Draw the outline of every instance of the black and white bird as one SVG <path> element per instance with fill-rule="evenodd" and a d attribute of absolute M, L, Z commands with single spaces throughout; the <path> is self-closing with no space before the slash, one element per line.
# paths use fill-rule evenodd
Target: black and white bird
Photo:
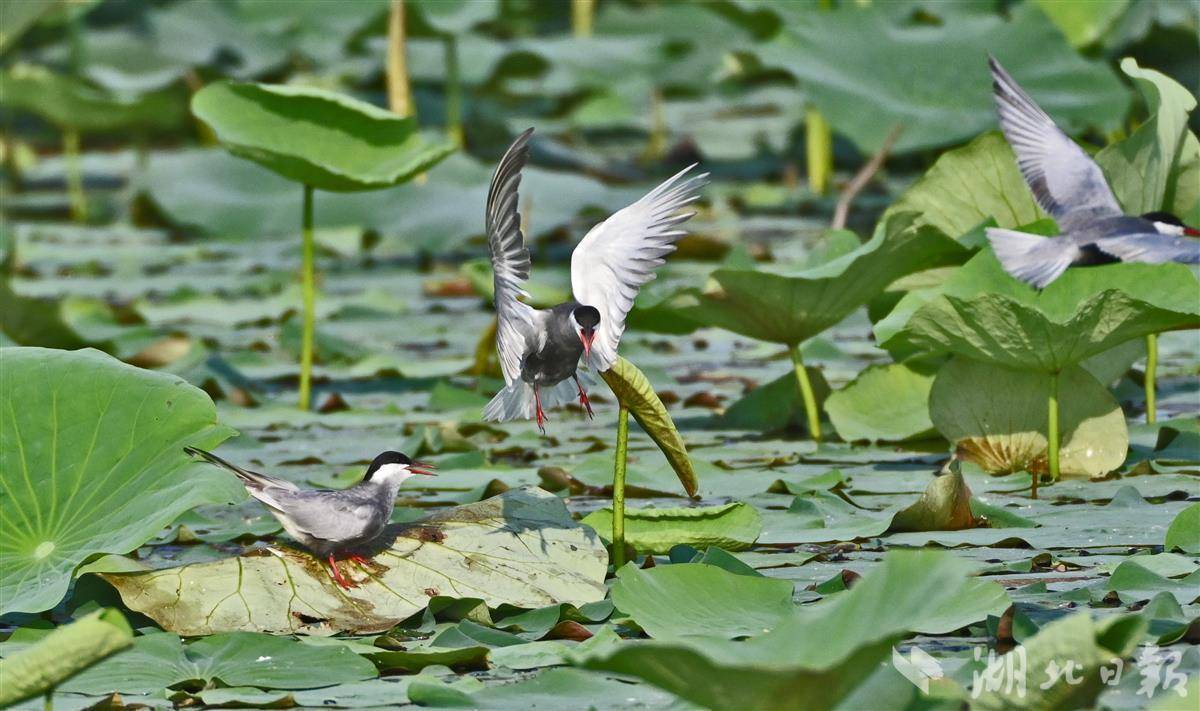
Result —
<path fill-rule="evenodd" d="M 1166 212 L 1153 212 L 1137 216 L 1126 215 L 1113 194 L 1100 167 L 1058 127 L 993 57 L 989 57 L 996 106 L 1002 131 L 1014 151 L 1020 171 L 1041 208 L 1056 220 L 1060 234 L 1052 239 L 1003 228 L 987 228 L 987 236 L 1000 263 L 1009 274 L 1040 289 L 1057 279 L 1068 267 L 1124 262 L 1162 263 L 1167 262 L 1200 263 L 1200 231 L 1183 224 L 1179 218 Z"/>
<path fill-rule="evenodd" d="M 518 190 L 533 128 L 522 133 L 504 154 L 491 181 L 486 208 L 486 226 L 494 275 L 498 354 L 506 385 L 485 407 L 484 420 L 501 421 L 534 417 L 544 433 L 545 410 L 577 398 L 590 417 L 593 413 L 577 369 L 582 356 L 595 371 L 607 371 L 617 358 L 617 348 L 639 288 L 655 277 L 654 272 L 685 232 L 676 228 L 694 214 L 679 211 L 697 199 L 707 173 L 681 180 L 694 164 L 665 181 L 632 205 L 625 207 L 591 229 L 574 250 L 571 259 L 572 300 L 547 309 L 538 310 L 521 301 L 532 262 L 521 231 Z"/>
<path fill-rule="evenodd" d="M 397 492 L 403 481 L 417 474 L 433 475 L 431 465 L 414 461 L 404 454 L 393 451 L 383 452 L 374 459 L 360 482 L 344 490 L 302 489 L 292 482 L 241 468 L 209 452 L 191 447 L 184 447 L 186 454 L 200 457 L 235 474 L 242 482 L 251 496 L 263 503 L 293 538 L 329 564 L 331 578 L 345 590 L 356 586 L 339 571 L 337 560 L 344 557 L 362 566 L 369 566 L 370 562 L 355 551 L 380 536 L 391 517 Z"/>

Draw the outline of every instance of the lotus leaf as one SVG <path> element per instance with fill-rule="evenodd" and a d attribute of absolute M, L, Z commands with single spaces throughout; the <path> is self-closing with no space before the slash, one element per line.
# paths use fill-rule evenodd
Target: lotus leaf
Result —
<path fill-rule="evenodd" d="M 476 503 L 440 512 L 411 524 L 393 524 L 385 535 L 388 547 L 376 557 L 373 570 L 345 564 L 359 587 L 346 593 L 334 585 L 326 569 L 307 553 L 277 547 L 234 558 L 143 573 L 105 575 L 128 606 L 151 617 L 166 629 L 188 635 L 238 630 L 324 634 L 340 631 L 363 633 L 385 630 L 423 609 L 433 596 L 477 597 L 492 606 L 538 607 L 565 602 L 579 605 L 604 598 L 605 551 L 592 531 L 573 522 L 559 499 L 538 489 L 522 488 Z"/>
<path fill-rule="evenodd" d="M 846 441 L 870 440 L 875 441 L 902 441 L 930 436 L 934 431 L 929 415 L 929 394 L 936 369 L 932 363 L 904 362 L 870 367 L 860 373 L 853 381 L 828 397 L 824 408 L 840 437 Z"/>
<path fill-rule="evenodd" d="M 264 165 L 282 176 L 316 189 L 339 192 L 369 190 L 391 186 L 408 180 L 432 167 L 454 151 L 454 145 L 441 140 L 427 141 L 420 135 L 414 118 L 403 118 L 377 107 L 343 95 L 314 88 L 224 81 L 210 84 L 192 98 L 192 112 L 210 126 L 232 153 Z"/>
<path fill-rule="evenodd" d="M 102 694 L 117 692 L 127 696 L 153 694 L 167 687 L 185 682 L 198 682 L 202 685 L 217 681 L 230 686 L 251 686 L 268 689 L 309 689 L 376 677 L 378 673 L 371 662 L 343 646 L 315 646 L 282 637 L 244 632 L 212 635 L 186 644 L 175 634 L 154 632 L 135 638 L 132 647 L 112 656 L 74 676 L 59 686 L 59 690 L 79 693 Z"/>
<path fill-rule="evenodd" d="M 0 596 L 4 611 L 36 612 L 54 607 L 67 591 L 75 569 L 91 557 L 104 553 L 126 553 L 145 543 L 181 513 L 197 505 L 232 501 L 245 497 L 241 486 L 220 472 L 190 467 L 183 445 L 212 448 L 233 432 L 217 423 L 214 404 L 205 393 L 178 378 L 129 366 L 94 350 L 62 351 L 38 348 L 6 348 L 0 351 L 0 452 L 0 555 Z"/>
<path fill-rule="evenodd" d="M 1178 514 L 1167 530 L 1165 541 L 1165 548 L 1169 550 L 1177 549 L 1192 555 L 1200 555 L 1200 502 L 1188 507 Z"/>
<path fill-rule="evenodd" d="M 33 112 L 60 127 L 89 131 L 106 131 L 135 128 L 173 127 L 180 124 L 185 116 L 179 95 L 171 90 L 158 91 L 128 98 L 121 97 L 92 86 L 78 79 L 55 73 L 43 67 L 24 64 L 19 64 L 0 74 L 0 95 L 3 104 Z"/>
<path fill-rule="evenodd" d="M 627 642 L 610 651 L 579 657 L 575 663 L 588 668 L 631 675 L 708 708 L 792 709 L 799 698 L 807 709 L 830 709 L 855 689 L 889 656 L 892 645 L 907 631 L 938 633 L 953 630 L 1003 612 L 1011 604 L 1001 586 L 967 577 L 968 563 L 938 551 L 893 551 L 855 586 L 829 600 L 799 609 L 767 633 L 739 642 L 711 637 L 688 637 L 666 641 Z"/>
<path fill-rule="evenodd" d="M 827 259 L 798 270 L 782 266 L 766 269 L 719 269 L 712 274 L 714 288 L 700 295 L 696 305 L 685 310 L 685 315 L 705 325 L 719 327 L 756 339 L 794 346 L 833 326 L 881 292 L 894 280 L 914 271 L 959 262 L 966 256 L 966 250 L 934 228 L 915 226 L 916 214 L 896 214 L 881 224 L 869 241 L 849 251 L 844 248 L 854 237 L 845 231 L 829 237 L 833 247 L 824 255 Z"/>
<path fill-rule="evenodd" d="M 1036 371 L 1017 370 L 955 357 L 939 371 L 930 395 L 930 413 L 934 424 L 945 438 L 955 444 L 960 457 L 975 463 L 991 474 L 1025 471 L 1041 474 L 1047 472 L 1047 420 L 1045 406 L 1051 387 L 1049 376 Z M 1103 385 L 1079 366 L 1069 366 L 1059 374 L 1059 391 L 1071 394 L 1062 400 L 1059 418 L 1061 436 L 1060 469 L 1061 476 L 1097 477 L 1119 468 L 1127 456 L 1129 438 L 1124 416 L 1117 402 Z"/>
<path fill-rule="evenodd" d="M 702 635 L 733 639 L 766 633 L 793 614 L 793 584 L 788 581 L 758 576 L 739 575 L 712 565 L 697 563 L 681 563 L 642 570 L 629 563 L 619 570 L 611 591 L 613 602 L 621 613 L 628 615 L 650 636 L 657 639 Z"/>
<path fill-rule="evenodd" d="M 628 409 L 642 428 L 659 447 L 675 472 L 688 495 L 695 497 L 698 485 L 695 472 L 683 441 L 672 419 L 643 372 L 626 359 L 618 356 L 611 368 L 599 373 L 624 407 Z"/>
<path fill-rule="evenodd" d="M 1145 99 L 1151 116 L 1126 139 L 1102 150 L 1096 158 L 1126 212 L 1134 214 L 1163 210 L 1186 216 L 1200 198 L 1200 143 L 1188 129 L 1188 116 L 1198 103 L 1195 96 L 1182 85 L 1157 71 L 1141 68 L 1133 58 L 1125 58 L 1121 64 L 1122 70 L 1131 77 Z"/>
<path fill-rule="evenodd" d="M 626 540 L 639 552 L 663 554 L 679 543 L 699 547 L 716 546 L 730 550 L 744 550 L 751 547 L 763 529 L 759 514 L 753 507 L 740 502 L 719 506 L 686 508 L 642 509 L 626 509 Z M 613 514 L 611 506 L 592 512 L 581 521 L 590 526 L 606 539 L 610 538 Z"/>
<path fill-rule="evenodd" d="M 1200 303 L 1194 298 L 1200 282 L 1185 265 L 1120 264 L 1070 270 L 1039 293 L 1009 277 L 989 250 L 976 255 L 934 292 L 914 292 L 905 296 L 888 316 L 875 325 L 876 336 L 883 347 L 911 347 L 956 354 L 1001 366 L 1052 373 L 1140 336 L 1167 330 L 1200 326 Z"/>
<path fill-rule="evenodd" d="M 887 532 L 894 533 L 918 531 L 957 530 L 972 528 L 978 524 L 971 507 L 971 490 L 967 485 L 957 464 L 952 464 L 951 470 L 936 477 L 929 485 L 918 500 L 894 516 Z"/>
<path fill-rule="evenodd" d="M 992 13 L 951 13 L 941 24 L 897 21 L 887 3 L 874 3 L 868 6 L 848 5 L 826 13 L 809 4 L 790 21 L 776 39 L 757 50 L 764 63 L 783 68 L 796 76 L 834 129 L 850 138 L 864 153 L 876 152 L 895 125 L 904 127 L 894 150 L 905 151 L 941 146 L 964 140 L 995 124 L 985 62 L 988 51 L 998 57 L 1049 113 L 1066 121 L 1067 127 L 1093 126 L 1108 129 L 1118 125 L 1129 103 L 1128 95 L 1111 71 L 1100 63 L 1083 60 L 1034 6 L 1028 3 L 1013 7 L 1008 21 Z M 846 54 L 847 45 L 856 49 Z"/>
<path fill-rule="evenodd" d="M 921 215 L 920 220 L 933 226 L 955 239 L 961 239 L 989 220 L 994 220 L 998 227 L 1015 228 L 1031 224 L 1046 217 L 1038 205 L 1018 169 L 1012 149 L 997 130 L 979 136 L 966 145 L 941 154 L 930 168 L 889 207 L 887 214 L 915 211 Z"/>
<path fill-rule="evenodd" d="M 1082 2 L 1063 2 L 1056 0 L 1035 0 L 1036 4 L 1046 15 L 1064 34 L 1073 46 L 1079 48 L 1088 46 L 1098 41 L 1115 21 L 1126 9 L 1130 0 L 1090 0 Z"/>
<path fill-rule="evenodd" d="M 5 681 L 0 690 L 0 704 L 6 707 L 17 701 L 45 692 L 79 671 L 131 644 L 133 638 L 132 631 L 123 615 L 117 609 L 101 609 L 56 629 L 28 648 L 0 660 L 0 675 Z"/>

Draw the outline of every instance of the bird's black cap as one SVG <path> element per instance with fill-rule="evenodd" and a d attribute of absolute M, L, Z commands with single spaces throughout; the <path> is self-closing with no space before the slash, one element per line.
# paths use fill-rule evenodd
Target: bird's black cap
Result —
<path fill-rule="evenodd" d="M 370 465 L 363 480 L 370 480 L 376 471 L 382 467 L 389 464 L 395 464 L 410 465 L 414 462 L 408 456 L 402 453 L 394 451 L 385 451 L 377 456 Z"/>
<path fill-rule="evenodd" d="M 1184 224 L 1180 218 L 1171 213 L 1163 211 L 1152 211 L 1141 215 L 1142 218 L 1150 221 L 1173 225 L 1182 227 Z"/>
<path fill-rule="evenodd" d="M 600 312 L 593 306 L 582 305 L 577 307 L 573 311 L 573 315 L 576 321 L 582 328 L 593 329 L 600 323 Z"/>

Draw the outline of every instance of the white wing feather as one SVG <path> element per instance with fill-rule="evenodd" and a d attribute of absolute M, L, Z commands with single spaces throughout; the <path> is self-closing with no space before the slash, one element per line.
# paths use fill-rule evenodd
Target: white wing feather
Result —
<path fill-rule="evenodd" d="M 1156 233 L 1128 234 L 1098 239 L 1095 243 L 1099 249 L 1125 262 L 1163 263 L 1172 262 L 1189 263 L 1193 264 L 1200 263 L 1200 239 L 1185 236 Z"/>
<path fill-rule="evenodd" d="M 994 58 L 989 57 L 996 108 L 1004 135 L 1014 150 L 1020 170 L 1040 206 L 1059 222 L 1059 226 L 1065 230 L 1064 218 L 1073 213 L 1086 217 L 1123 214 L 1100 168 L 1079 146 L 1060 130 L 1050 117 L 1038 106 Z"/>
<path fill-rule="evenodd" d="M 707 173 L 678 182 L 694 164 L 664 182 L 633 204 L 617 212 L 591 230 L 576 247 L 571 257 L 571 278 L 574 297 L 579 303 L 595 307 L 600 313 L 600 322 L 591 350 L 591 366 L 600 372 L 609 369 L 617 357 L 617 348 L 625 326 L 625 321 L 641 286 L 655 278 L 654 270 L 665 262 L 663 257 L 675 250 L 675 244 L 686 232 L 675 228 L 694 214 L 677 212 L 698 198 L 697 191 L 706 183 Z"/>
<path fill-rule="evenodd" d="M 506 381 L 509 385 L 520 378 L 521 362 L 528 349 L 527 339 L 535 332 L 536 311 L 518 298 L 528 295 L 522 286 L 529 276 L 531 262 L 521 229 L 519 209 L 519 187 L 522 170 L 528 158 L 528 140 L 534 129 L 530 128 L 517 138 L 502 157 L 493 176 L 488 195 L 486 210 L 486 226 L 494 278 L 494 300 L 497 317 L 497 329 L 496 340 L 500 363 Z"/>

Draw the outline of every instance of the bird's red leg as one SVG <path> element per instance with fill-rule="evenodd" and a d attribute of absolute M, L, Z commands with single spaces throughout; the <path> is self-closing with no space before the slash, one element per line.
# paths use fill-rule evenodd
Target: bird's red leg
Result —
<path fill-rule="evenodd" d="M 540 398 L 539 388 L 534 386 L 535 403 L 536 411 L 536 419 L 537 425 L 542 434 L 545 434 L 545 429 L 544 424 L 547 420 L 547 419 L 541 405 Z"/>
<path fill-rule="evenodd" d="M 577 375 L 572 375 L 577 385 L 580 404 L 584 407 L 590 419 L 594 419 L 594 413 L 592 409 L 588 398 Z"/>
<path fill-rule="evenodd" d="M 355 554 L 349 555 L 349 559 L 361 566 L 367 567 L 369 568 L 374 566 L 373 562 L 367 559 L 362 556 Z"/>
<path fill-rule="evenodd" d="M 345 590 L 349 590 L 355 586 L 346 580 L 337 566 L 337 561 L 332 553 L 327 557 L 331 572 L 331 576 L 338 585 Z"/>

